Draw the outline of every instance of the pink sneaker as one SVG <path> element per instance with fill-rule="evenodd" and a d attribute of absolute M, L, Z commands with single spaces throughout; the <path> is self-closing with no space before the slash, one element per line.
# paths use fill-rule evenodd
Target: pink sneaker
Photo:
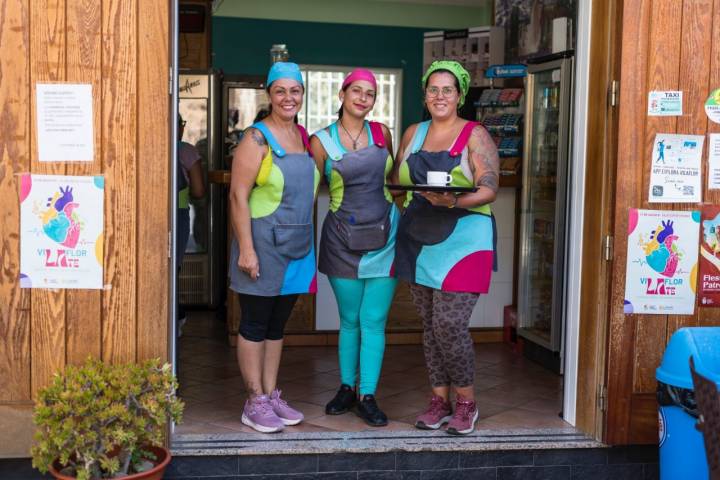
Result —
<path fill-rule="evenodd" d="M 457 435 L 462 435 L 472 433 L 479 416 L 475 401 L 463 399 L 460 395 L 456 399 L 456 406 L 455 411 L 447 427 L 447 433 Z"/>
<path fill-rule="evenodd" d="M 450 421 L 452 414 L 450 407 L 450 403 L 439 396 L 433 395 L 430 401 L 430 404 L 427 410 L 418 417 L 415 424 L 416 428 L 428 430 L 429 429 L 435 430 L 439 428 L 444 424 Z"/>
<path fill-rule="evenodd" d="M 267 395 L 261 395 L 247 400 L 241 418 L 242 423 L 262 433 L 272 433 L 281 431 L 284 427 L 283 421 L 274 413 L 273 408 Z"/>
<path fill-rule="evenodd" d="M 277 389 L 271 393 L 270 400 L 270 404 L 274 412 L 284 425 L 290 426 L 299 424 L 304 419 L 304 415 L 299 411 L 294 409 L 287 404 L 287 402 L 280 397 L 281 391 Z"/>

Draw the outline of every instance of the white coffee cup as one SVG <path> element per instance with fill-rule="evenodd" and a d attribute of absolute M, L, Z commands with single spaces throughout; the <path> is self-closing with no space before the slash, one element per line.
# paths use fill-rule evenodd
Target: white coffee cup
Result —
<path fill-rule="evenodd" d="M 444 171 L 428 171 L 426 177 L 428 185 L 437 186 L 445 186 L 449 184 L 452 180 L 452 176 L 448 173 Z"/>

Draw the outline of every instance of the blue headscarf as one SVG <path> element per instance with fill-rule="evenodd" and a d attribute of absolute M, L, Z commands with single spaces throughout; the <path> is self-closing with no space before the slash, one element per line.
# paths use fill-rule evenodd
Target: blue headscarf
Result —
<path fill-rule="evenodd" d="M 297 64 L 290 62 L 278 62 L 273 64 L 269 71 L 266 84 L 268 88 L 275 80 L 284 78 L 294 80 L 304 87 L 304 85 L 300 69 Z"/>

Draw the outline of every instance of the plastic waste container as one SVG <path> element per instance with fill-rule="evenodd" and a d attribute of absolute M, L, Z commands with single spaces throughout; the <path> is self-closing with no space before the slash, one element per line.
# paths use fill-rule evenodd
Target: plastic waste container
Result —
<path fill-rule="evenodd" d="M 695 428 L 698 415 L 693 388 L 693 383 L 688 360 L 693 358 L 697 372 L 712 380 L 717 384 L 720 379 L 720 327 L 681 328 L 673 334 L 663 356 L 661 364 L 656 370 L 659 423 L 660 480 L 691 479 L 704 480 L 708 478 L 708 466 L 702 433 Z"/>

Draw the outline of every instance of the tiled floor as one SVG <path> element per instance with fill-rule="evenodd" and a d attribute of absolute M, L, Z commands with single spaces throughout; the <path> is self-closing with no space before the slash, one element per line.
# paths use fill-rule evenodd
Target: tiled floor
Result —
<path fill-rule="evenodd" d="M 227 345 L 223 322 L 215 320 L 212 313 L 189 312 L 189 319 L 178 342 L 178 372 L 181 396 L 186 403 L 184 421 L 175 429 L 178 434 L 253 432 L 241 423 L 240 417 L 245 397 L 243 384 L 235 356 L 235 350 Z M 562 400 L 562 378 L 512 352 L 502 344 L 476 344 L 476 398 L 480 413 L 479 429 L 546 428 L 561 428 L 569 426 L 559 418 Z M 352 413 L 336 416 L 324 415 L 324 406 L 334 395 L 339 385 L 336 347 L 285 347 L 278 382 L 284 398 L 304 413 L 306 420 L 298 426 L 285 428 L 288 433 L 334 431 L 352 432 L 372 429 Z M 385 429 L 400 430 L 412 429 L 416 415 L 425 407 L 429 398 L 429 389 L 421 346 L 387 346 L 377 394 L 378 403 L 391 420 Z"/>

